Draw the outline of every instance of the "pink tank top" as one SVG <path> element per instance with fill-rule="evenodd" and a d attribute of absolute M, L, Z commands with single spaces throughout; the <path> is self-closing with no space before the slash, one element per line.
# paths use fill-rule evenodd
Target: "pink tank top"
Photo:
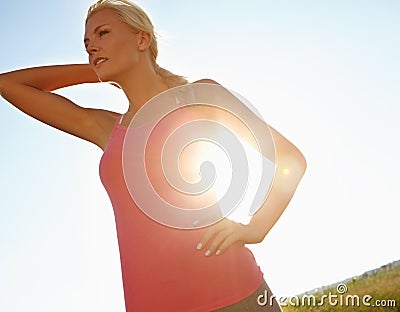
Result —
<path fill-rule="evenodd" d="M 114 211 L 119 245 L 125 302 L 127 312 L 140 311 L 175 311 L 212 311 L 235 303 L 251 295 L 262 283 L 263 275 L 250 250 L 242 245 L 233 245 L 222 255 L 206 257 L 203 250 L 199 251 L 195 248 L 208 228 L 189 230 L 177 229 L 165 226 L 151 219 L 137 207 L 125 184 L 122 166 L 122 146 L 127 128 L 119 123 L 120 118 L 118 118 L 100 162 L 100 178 L 110 198 Z"/>

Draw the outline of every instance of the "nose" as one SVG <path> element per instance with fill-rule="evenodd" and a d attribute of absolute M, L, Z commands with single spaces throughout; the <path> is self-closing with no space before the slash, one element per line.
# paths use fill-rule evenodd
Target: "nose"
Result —
<path fill-rule="evenodd" d="M 89 59 L 89 63 L 91 64 L 94 57 L 98 52 L 99 50 L 98 46 L 93 42 L 89 42 L 89 43 L 86 48 L 87 54 L 88 52 Z"/>
<path fill-rule="evenodd" d="M 92 55 L 94 53 L 98 52 L 99 50 L 98 46 L 93 42 L 89 42 L 89 43 L 86 48 L 87 53 L 90 55 Z"/>

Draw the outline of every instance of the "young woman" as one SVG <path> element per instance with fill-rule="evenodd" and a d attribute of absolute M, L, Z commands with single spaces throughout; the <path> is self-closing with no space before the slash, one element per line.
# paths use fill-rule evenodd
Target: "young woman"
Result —
<path fill-rule="evenodd" d="M 54 127 L 95 144 L 104 151 L 100 165 L 100 175 L 114 208 L 120 253 L 126 308 L 128 312 L 139 311 L 281 311 L 276 301 L 264 306 L 258 303 L 266 291 L 272 295 L 254 258 L 245 245 L 261 242 L 286 208 L 304 172 L 306 165 L 303 155 L 289 141 L 270 127 L 275 145 L 277 170 L 269 196 L 247 226 L 225 219 L 207 227 L 189 230 L 179 229 L 163 225 L 146 216 L 136 205 L 125 185 L 122 166 L 122 145 L 127 128 L 135 113 L 150 99 L 173 87 L 189 84 L 184 78 L 159 67 L 156 62 L 157 54 L 157 43 L 152 24 L 147 15 L 137 6 L 125 0 L 100 0 L 90 7 L 87 15 L 84 42 L 89 58 L 89 64 L 50 66 L 24 69 L 6 73 L 0 75 L 0 91 L 2 96 L 17 108 L 36 119 Z M 67 99 L 50 92 L 63 87 L 98 81 L 110 82 L 122 89 L 130 102 L 128 111 L 122 115 L 109 111 L 81 107 Z M 200 82 L 213 82 L 206 80 Z"/>

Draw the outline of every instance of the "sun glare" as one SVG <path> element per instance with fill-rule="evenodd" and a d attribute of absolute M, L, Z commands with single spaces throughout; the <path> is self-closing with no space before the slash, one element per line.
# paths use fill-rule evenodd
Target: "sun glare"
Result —
<path fill-rule="evenodd" d="M 285 168 L 284 170 L 283 168 L 283 174 L 285 175 L 289 175 L 290 173 L 290 169 Z"/>

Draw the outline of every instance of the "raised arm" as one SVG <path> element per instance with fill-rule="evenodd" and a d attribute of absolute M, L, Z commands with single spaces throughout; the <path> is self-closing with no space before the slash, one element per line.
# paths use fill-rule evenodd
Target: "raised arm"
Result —
<path fill-rule="evenodd" d="M 64 65 L 37 67 L 13 71 L 8 73 L 0 74 L 0 92 L 3 97 L 18 109 L 38 120 L 63 131 L 91 142 L 102 148 L 105 145 L 107 129 L 107 124 L 106 120 L 111 113 L 105 111 L 94 109 L 84 108 L 61 96 L 50 92 L 63 87 L 85 83 L 98 82 L 97 76 L 88 64 L 78 64 L 74 65 Z"/>

